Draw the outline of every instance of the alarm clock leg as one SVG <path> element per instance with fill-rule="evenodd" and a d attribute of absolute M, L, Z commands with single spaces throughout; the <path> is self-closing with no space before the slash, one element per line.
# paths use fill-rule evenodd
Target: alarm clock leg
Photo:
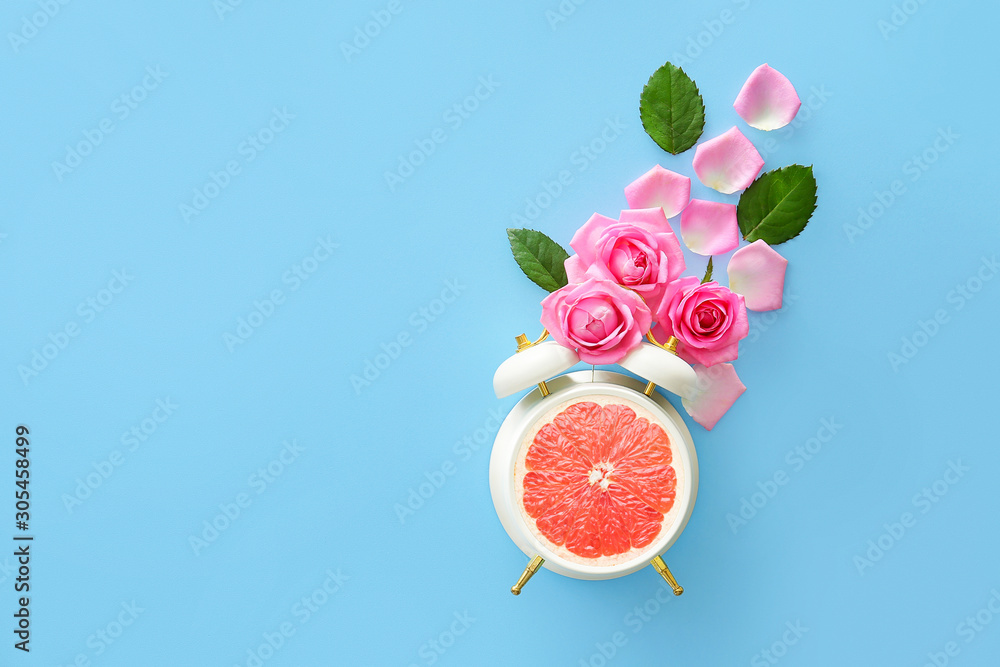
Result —
<path fill-rule="evenodd" d="M 654 568 L 671 587 L 675 596 L 678 596 L 682 594 L 684 589 L 679 585 L 660 555 L 651 560 L 651 563 Z"/>
<path fill-rule="evenodd" d="M 540 568 L 544 561 L 543 557 L 535 556 L 529 563 L 521 575 L 516 583 L 511 589 L 511 593 L 516 596 L 520 594 L 522 588 Z"/>

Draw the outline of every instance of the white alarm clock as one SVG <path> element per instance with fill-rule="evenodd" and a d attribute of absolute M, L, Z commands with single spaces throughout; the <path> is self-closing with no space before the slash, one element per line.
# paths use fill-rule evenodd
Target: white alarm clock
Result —
<path fill-rule="evenodd" d="M 693 369 L 675 354 L 676 338 L 661 345 L 650 336 L 618 363 L 621 367 L 644 379 L 646 383 L 617 372 L 592 370 L 565 373 L 581 360 L 574 351 L 553 341 L 545 342 L 547 331 L 533 343 L 522 334 L 516 338 L 519 350 L 497 369 L 493 382 L 498 399 L 534 387 L 511 410 L 497 433 L 490 461 L 490 487 L 495 509 L 506 532 L 530 561 L 511 591 L 515 595 L 541 567 L 571 578 L 594 580 L 624 576 L 651 564 L 679 595 L 683 592 L 661 556 L 676 541 L 691 515 L 697 491 L 699 469 L 691 435 L 675 408 L 655 389 L 657 385 L 680 396 L 697 380 Z"/>

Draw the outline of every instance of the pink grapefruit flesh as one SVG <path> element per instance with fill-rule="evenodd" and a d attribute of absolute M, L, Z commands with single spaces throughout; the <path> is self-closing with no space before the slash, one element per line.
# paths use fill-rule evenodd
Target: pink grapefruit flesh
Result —
<path fill-rule="evenodd" d="M 582 558 L 613 556 L 650 545 L 660 533 L 665 517 L 674 504 L 677 481 L 669 438 L 662 428 L 637 415 L 628 406 L 613 404 L 604 405 L 583 401 L 569 406 L 538 431 L 526 455 L 522 502 L 526 512 L 534 521 L 539 532 L 551 542 Z"/>

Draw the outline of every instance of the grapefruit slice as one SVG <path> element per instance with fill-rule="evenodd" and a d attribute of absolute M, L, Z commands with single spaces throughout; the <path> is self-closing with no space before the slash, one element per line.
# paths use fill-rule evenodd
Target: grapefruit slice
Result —
<path fill-rule="evenodd" d="M 568 406 L 537 431 L 525 456 L 521 501 L 525 512 L 534 522 L 538 532 L 554 545 L 584 559 L 614 556 L 650 545 L 659 534 L 675 500 L 677 481 L 670 440 L 663 428 L 636 414 L 630 406 L 611 403 L 602 405 L 589 401 L 581 401 Z"/>

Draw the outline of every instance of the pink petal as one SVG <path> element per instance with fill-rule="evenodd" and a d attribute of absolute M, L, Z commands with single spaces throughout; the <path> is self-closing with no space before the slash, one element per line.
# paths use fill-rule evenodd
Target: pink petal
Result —
<path fill-rule="evenodd" d="M 588 267 L 584 264 L 579 255 L 575 254 L 564 260 L 564 265 L 569 283 L 575 284 L 584 282 L 587 278 L 586 273 Z"/>
<path fill-rule="evenodd" d="M 579 254 L 579 259 L 584 266 L 589 266 L 595 262 L 597 242 L 602 233 L 607 227 L 616 223 L 617 221 L 602 215 L 594 213 L 584 225 L 577 230 L 572 239 L 570 245 Z"/>
<path fill-rule="evenodd" d="M 766 311 L 779 309 L 782 305 L 783 288 L 788 261 L 762 240 L 758 240 L 736 251 L 731 258 L 727 269 L 730 290 L 745 297 L 747 308 L 756 311 Z"/>
<path fill-rule="evenodd" d="M 782 74 L 765 63 L 754 70 L 743 86 L 734 104 L 735 111 L 751 126 L 761 130 L 774 130 L 784 127 L 793 120 L 801 105 L 800 99 L 790 81 Z"/>
<path fill-rule="evenodd" d="M 689 203 L 691 182 L 690 178 L 656 165 L 625 188 L 625 195 L 630 209 L 643 209 L 661 207 L 666 218 L 672 218 L 682 211 Z"/>
<path fill-rule="evenodd" d="M 682 239 L 693 252 L 703 255 L 725 254 L 738 247 L 740 238 L 737 216 L 737 207 L 732 204 L 693 199 L 682 213 L 680 227 Z"/>
<path fill-rule="evenodd" d="M 725 363 L 707 367 L 695 363 L 693 367 L 698 379 L 682 400 L 683 407 L 695 421 L 710 431 L 746 389 L 745 385 L 740 380 L 732 364 Z"/>
<path fill-rule="evenodd" d="M 673 230 L 669 223 L 663 210 L 657 207 L 642 209 L 632 209 L 622 210 L 620 214 L 619 221 L 635 224 L 639 224 L 652 231 L 659 232 L 665 232 L 673 234 Z"/>
<path fill-rule="evenodd" d="M 733 361 L 738 358 L 739 350 L 738 341 L 721 347 L 711 348 L 700 348 L 685 344 L 684 342 L 678 342 L 677 352 L 680 357 L 690 363 L 695 364 L 695 363 L 710 367 L 726 362 Z"/>
<path fill-rule="evenodd" d="M 694 169 L 702 183 L 724 194 L 731 194 L 750 185 L 763 167 L 764 161 L 751 142 L 735 126 L 723 134 L 698 145 L 693 162 Z"/>

